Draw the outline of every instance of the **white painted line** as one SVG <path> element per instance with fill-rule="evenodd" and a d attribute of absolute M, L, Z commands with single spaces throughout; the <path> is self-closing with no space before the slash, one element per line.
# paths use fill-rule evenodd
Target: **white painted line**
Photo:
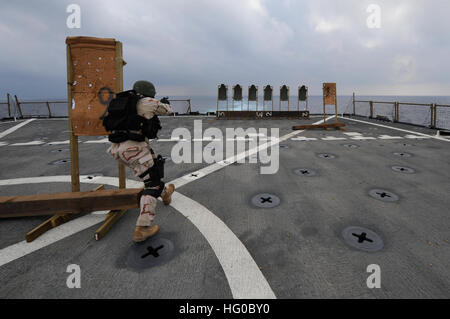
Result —
<path fill-rule="evenodd" d="M 386 140 L 399 139 L 403 139 L 403 137 L 397 136 L 381 135 L 377 138 Z"/>
<path fill-rule="evenodd" d="M 172 206 L 191 221 L 204 236 L 217 256 L 226 276 L 234 299 L 276 299 L 275 295 L 263 274 L 261 272 L 258 266 L 243 244 L 221 219 L 220 219 L 204 206 L 175 191 L 172 198 Z"/>
<path fill-rule="evenodd" d="M 377 138 L 372 137 L 358 136 L 354 136 L 350 139 L 355 140 L 374 140 Z"/>
<path fill-rule="evenodd" d="M 33 141 L 29 142 L 19 143 L 10 144 L 10 146 L 32 146 L 45 144 L 45 142 L 39 141 Z"/>
<path fill-rule="evenodd" d="M 433 137 L 430 136 L 421 136 L 415 135 L 409 134 L 411 135 L 405 135 L 405 138 L 412 139 L 428 139 Z"/>
<path fill-rule="evenodd" d="M 345 132 L 347 133 L 342 133 L 349 136 L 359 136 L 363 134 L 356 132 Z"/>
<path fill-rule="evenodd" d="M 110 143 L 108 144 L 112 143 L 107 139 L 109 138 L 102 138 L 104 139 L 94 140 L 90 140 L 83 143 L 94 144 L 101 144 L 108 143 L 106 144 Z"/>
<path fill-rule="evenodd" d="M 322 140 L 327 141 L 332 141 L 345 140 L 348 138 L 340 137 L 342 138 L 332 136 L 328 136 L 324 138 L 322 138 Z"/>
<path fill-rule="evenodd" d="M 70 140 L 65 140 L 67 141 L 61 141 L 49 142 L 48 145 L 59 145 L 66 144 L 70 144 Z"/>
<path fill-rule="evenodd" d="M 10 128 L 5 131 L 0 133 L 0 138 L 2 138 L 14 132 L 22 127 L 35 120 L 36 119 L 29 119 L 15 126 Z"/>
<path fill-rule="evenodd" d="M 295 137 L 290 139 L 293 141 L 316 141 L 317 139 L 318 138 L 314 138 L 300 137 Z"/>
<path fill-rule="evenodd" d="M 0 146 L 5 146 L 9 144 L 5 142 L 0 142 Z"/>
<path fill-rule="evenodd" d="M 375 126 L 382 127 L 386 128 L 403 132 L 406 132 L 411 134 L 423 136 L 432 138 L 443 141 L 450 142 L 450 140 L 444 139 L 440 137 L 412 131 L 398 128 L 393 127 L 385 125 L 359 120 L 354 119 L 346 117 L 338 116 L 341 118 L 347 120 L 358 122 Z"/>

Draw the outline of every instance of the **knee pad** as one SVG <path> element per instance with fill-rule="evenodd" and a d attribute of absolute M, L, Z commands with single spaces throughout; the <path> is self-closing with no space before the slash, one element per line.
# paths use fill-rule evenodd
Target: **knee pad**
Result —
<path fill-rule="evenodd" d="M 159 184 L 159 185 L 159 189 L 152 189 L 147 187 L 143 189 L 142 195 L 147 195 L 151 196 L 155 198 L 158 198 L 162 193 L 164 189 L 165 185 L 165 183 L 161 181 Z M 158 185 L 156 185 L 152 187 L 154 187 L 158 186 Z"/>

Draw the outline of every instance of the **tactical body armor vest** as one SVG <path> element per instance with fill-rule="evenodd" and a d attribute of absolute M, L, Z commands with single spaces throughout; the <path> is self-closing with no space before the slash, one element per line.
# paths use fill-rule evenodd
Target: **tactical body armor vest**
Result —
<path fill-rule="evenodd" d="M 129 90 L 117 94 L 115 98 L 109 103 L 107 110 L 106 115 L 102 117 L 103 121 L 102 123 L 106 130 L 111 132 L 108 138 L 110 142 L 116 143 L 120 143 L 127 140 L 131 140 L 140 142 L 145 141 L 145 137 L 152 139 L 157 138 L 157 133 L 161 128 L 160 120 L 156 114 L 150 120 L 137 114 L 137 104 L 141 97 L 133 90 Z"/>

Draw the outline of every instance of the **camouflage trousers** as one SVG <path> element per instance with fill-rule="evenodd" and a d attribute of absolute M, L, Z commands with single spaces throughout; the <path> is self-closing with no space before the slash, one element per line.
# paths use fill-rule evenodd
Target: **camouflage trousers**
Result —
<path fill-rule="evenodd" d="M 136 177 L 138 177 L 154 165 L 154 161 L 150 146 L 146 142 L 126 141 L 122 143 L 115 143 L 106 151 L 109 153 L 117 160 L 121 162 L 131 169 Z M 151 226 L 156 216 L 156 211 L 157 199 L 149 195 L 142 195 L 140 201 L 140 213 L 135 226 Z M 139 178 L 143 181 L 151 177 L 147 174 L 143 178 Z M 164 196 L 167 190 L 165 187 L 161 195 Z"/>

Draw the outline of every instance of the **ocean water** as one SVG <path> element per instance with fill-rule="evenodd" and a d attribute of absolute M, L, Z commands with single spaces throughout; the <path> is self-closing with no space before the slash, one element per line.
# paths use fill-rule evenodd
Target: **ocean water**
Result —
<path fill-rule="evenodd" d="M 390 102 L 404 102 L 430 104 L 434 103 L 439 104 L 450 105 L 450 96 L 356 96 L 356 100 L 366 100 Z M 400 121 L 401 122 L 424 126 L 429 126 L 431 122 L 431 111 L 429 106 L 400 105 L 399 113 Z M 217 104 L 217 96 L 170 96 L 170 100 L 181 100 L 190 99 L 191 111 L 203 113 L 210 112 L 216 112 Z M 48 110 L 45 102 L 29 104 L 23 104 L 21 108 L 24 116 L 48 116 Z M 248 110 L 263 110 L 262 96 L 259 96 L 258 107 L 255 102 L 248 103 L 245 95 L 242 103 L 239 101 L 232 102 L 231 99 L 228 101 L 228 110 Z M 450 129 L 450 107 L 438 107 L 437 112 L 437 128 Z M 353 113 L 352 96 L 338 96 L 338 114 L 349 114 Z M 310 96 L 308 100 L 308 110 L 313 114 L 323 114 L 323 100 L 322 96 Z M 393 120 L 394 112 L 393 104 L 389 103 L 374 105 L 374 116 L 381 115 Z M 50 109 L 53 116 L 67 116 L 68 112 L 67 103 L 50 103 Z M 173 101 L 171 104 L 175 112 L 182 113 L 186 113 L 188 109 L 188 103 L 185 101 Z M 370 111 L 369 103 L 356 103 L 356 115 L 369 116 Z M 9 117 L 7 104 L 0 104 L 0 119 Z M 291 96 L 289 103 L 289 110 L 297 110 L 297 96 Z M 274 95 L 273 106 L 274 110 L 280 110 L 279 97 Z M 326 106 L 326 114 L 334 114 L 334 106 Z M 219 103 L 219 110 L 226 110 L 227 104 L 224 100 Z M 264 102 L 264 110 L 272 110 L 272 103 Z M 11 109 L 11 116 L 18 115 L 17 109 L 12 104 Z M 281 106 L 281 110 L 288 110 L 288 102 L 283 102 Z M 306 110 L 306 104 L 302 101 L 299 106 L 300 110 Z"/>

